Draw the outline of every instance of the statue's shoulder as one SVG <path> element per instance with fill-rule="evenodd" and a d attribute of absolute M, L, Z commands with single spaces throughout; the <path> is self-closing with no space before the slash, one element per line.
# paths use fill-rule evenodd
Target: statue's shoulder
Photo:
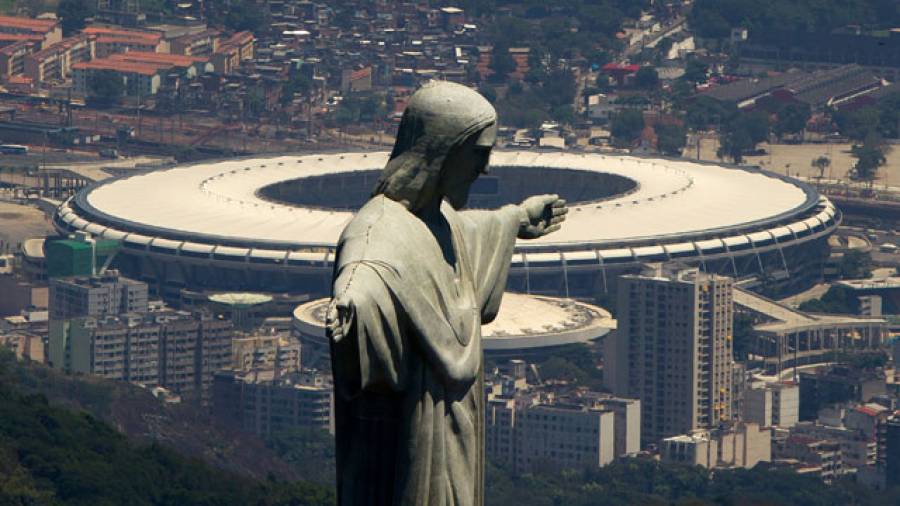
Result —
<path fill-rule="evenodd" d="M 360 236 L 362 234 L 369 236 L 387 233 L 395 234 L 413 225 L 416 218 L 401 204 L 382 195 L 376 195 L 369 200 L 356 214 L 347 225 L 342 234 L 342 240 Z"/>

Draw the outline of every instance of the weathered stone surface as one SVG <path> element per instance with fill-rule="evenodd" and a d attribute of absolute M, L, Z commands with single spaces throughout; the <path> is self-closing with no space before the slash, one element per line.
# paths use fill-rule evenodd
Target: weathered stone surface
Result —
<path fill-rule="evenodd" d="M 478 93 L 454 83 L 432 82 L 414 94 L 404 114 L 393 152 L 371 199 L 345 229 L 338 244 L 328 325 L 334 375 L 339 505 L 479 506 L 483 504 L 484 424 L 481 324 L 492 321 L 499 307 L 516 238 L 536 238 L 558 229 L 568 209 L 556 195 L 533 196 L 521 204 L 490 211 L 463 211 L 472 182 L 486 169 L 496 134 L 496 112 Z"/>

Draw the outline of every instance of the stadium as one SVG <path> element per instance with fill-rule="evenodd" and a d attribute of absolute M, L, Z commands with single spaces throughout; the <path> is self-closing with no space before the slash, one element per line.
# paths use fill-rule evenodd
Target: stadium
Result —
<path fill-rule="evenodd" d="M 606 335 L 616 327 L 616 322 L 606 310 L 597 306 L 567 299 L 512 293 L 504 293 L 497 319 L 482 328 L 482 344 L 486 357 L 498 360 L 548 354 L 553 350 L 575 344 L 587 344 Z M 325 319 L 330 299 L 323 298 L 300 305 L 292 313 L 291 333 L 303 344 L 303 364 L 325 370 L 330 368 L 329 344 L 325 332 Z"/>
<path fill-rule="evenodd" d="M 840 222 L 840 211 L 810 185 L 759 169 L 687 160 L 614 155 L 524 151 L 494 151 L 490 174 L 479 179 L 473 188 L 469 207 L 491 208 L 518 201 L 531 194 L 558 193 L 570 203 L 569 218 L 559 232 L 534 241 L 520 241 L 515 249 L 508 290 L 535 294 L 601 299 L 615 289 L 616 275 L 637 270 L 642 263 L 674 260 L 744 280 L 746 285 L 772 293 L 799 290 L 820 278 L 828 239 Z M 147 281 L 158 295 L 177 302 L 185 292 L 212 293 L 227 291 L 267 292 L 300 302 L 328 295 L 335 243 L 354 210 L 364 203 L 389 155 L 381 152 L 259 157 L 186 164 L 102 182 L 84 189 L 59 207 L 53 221 L 63 235 L 79 231 L 122 242 L 115 266 L 126 275 Z"/>

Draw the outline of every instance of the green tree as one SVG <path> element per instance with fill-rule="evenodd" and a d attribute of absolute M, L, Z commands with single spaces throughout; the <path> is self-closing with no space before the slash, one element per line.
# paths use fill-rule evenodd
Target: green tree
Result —
<path fill-rule="evenodd" d="M 682 79 L 694 84 L 706 82 L 708 79 L 708 66 L 697 59 L 690 59 L 686 62 L 685 73 L 682 77 Z"/>
<path fill-rule="evenodd" d="M 873 135 L 877 135 L 881 119 L 879 110 L 872 107 L 868 107 L 857 110 L 851 111 L 840 110 L 832 112 L 832 119 L 838 128 L 838 131 L 843 135 L 860 142 Z"/>
<path fill-rule="evenodd" d="M 670 37 L 665 37 L 657 42 L 656 46 L 657 56 L 659 61 L 665 60 L 674 43 L 673 39 Z"/>
<path fill-rule="evenodd" d="M 125 86 L 120 76 L 115 72 L 107 70 L 103 70 L 91 74 L 88 83 L 88 92 L 87 101 L 93 106 L 103 108 L 109 107 L 115 105 L 124 94 L 125 90 Z"/>
<path fill-rule="evenodd" d="M 57 5 L 57 16 L 60 18 L 63 31 L 66 36 L 74 34 L 84 28 L 86 24 L 86 19 L 95 15 L 97 2 L 89 0 L 61 0 Z"/>
<path fill-rule="evenodd" d="M 706 130 L 716 128 L 721 128 L 725 123 L 738 114 L 738 109 L 734 106 L 729 104 L 725 104 L 707 96 L 699 96 L 689 103 L 686 109 L 685 120 L 689 127 L 696 130 Z"/>
<path fill-rule="evenodd" d="M 799 305 L 800 310 L 814 313 L 837 314 L 858 314 L 859 310 L 859 303 L 858 299 L 851 289 L 838 285 L 831 287 L 821 298 L 808 300 Z"/>
<path fill-rule="evenodd" d="M 871 277 L 872 263 L 872 258 L 870 253 L 857 250 L 850 250 L 844 254 L 838 267 L 839 276 L 845 279 L 859 279 Z"/>
<path fill-rule="evenodd" d="M 313 86 L 313 80 L 308 74 L 300 72 L 292 72 L 288 80 L 283 83 L 280 100 L 281 104 L 284 105 L 290 104 L 297 93 L 304 95 L 310 92 Z"/>
<path fill-rule="evenodd" d="M 614 145 L 621 147 L 628 146 L 639 136 L 645 125 L 642 112 L 637 109 L 625 109 L 612 116 L 610 132 L 612 136 Z"/>
<path fill-rule="evenodd" d="M 252 0 L 226 0 L 223 6 L 215 8 L 218 16 L 224 15 L 222 22 L 228 28 L 235 31 L 245 31 L 258 32 L 265 27 L 266 20 L 264 11 Z"/>
<path fill-rule="evenodd" d="M 478 89 L 478 92 L 488 100 L 489 102 L 494 103 L 497 101 L 497 96 L 496 89 L 492 86 L 486 84 L 482 84 Z"/>
<path fill-rule="evenodd" d="M 818 172 L 817 179 L 821 181 L 824 176 L 825 171 L 831 164 L 831 159 L 823 155 L 816 158 L 811 161 L 811 167 L 817 168 Z"/>
<path fill-rule="evenodd" d="M 851 155 L 857 159 L 852 169 L 852 174 L 853 179 L 867 183 L 871 187 L 877 177 L 877 173 L 879 168 L 886 163 L 886 158 L 884 152 L 884 148 L 875 140 L 871 137 L 861 145 L 857 144 L 853 145 L 851 149 Z"/>
<path fill-rule="evenodd" d="M 639 69 L 635 75 L 635 85 L 640 88 L 648 90 L 656 89 L 659 85 L 659 75 L 655 68 L 648 66 L 644 66 Z"/>
<path fill-rule="evenodd" d="M 719 137 L 720 145 L 716 155 L 722 158 L 730 158 L 736 163 L 742 163 L 745 153 L 753 150 L 758 143 L 766 139 L 768 132 L 768 120 L 764 112 L 753 112 L 749 113 L 740 113 L 732 117 L 723 127 Z"/>
<path fill-rule="evenodd" d="M 492 81 L 498 82 L 502 82 L 506 80 L 508 75 L 516 69 L 516 63 L 509 52 L 509 46 L 496 45 L 493 49 L 490 67 L 493 73 L 490 77 Z"/>
<path fill-rule="evenodd" d="M 658 140 L 657 148 L 664 155 L 677 157 L 681 155 L 686 144 L 687 134 L 685 127 L 675 124 L 656 124 L 655 129 Z"/>
<path fill-rule="evenodd" d="M 785 106 L 780 109 L 777 114 L 777 119 L 774 126 L 774 133 L 779 139 L 783 138 L 786 134 L 802 134 L 811 115 L 810 107 L 805 104 L 796 104 L 792 103 Z"/>
<path fill-rule="evenodd" d="M 563 69 L 559 69 L 551 71 L 544 82 L 543 80 L 541 88 L 543 98 L 551 107 L 572 105 L 575 97 L 576 85 L 574 77 L 571 71 Z"/>

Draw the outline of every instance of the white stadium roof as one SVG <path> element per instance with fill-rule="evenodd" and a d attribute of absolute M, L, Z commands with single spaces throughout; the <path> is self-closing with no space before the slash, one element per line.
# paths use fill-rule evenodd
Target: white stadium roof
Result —
<path fill-rule="evenodd" d="M 336 155 L 290 156 L 226 161 L 180 166 L 126 178 L 98 186 L 87 194 L 86 201 L 91 211 L 113 228 L 128 229 L 137 224 L 137 231 L 175 238 L 213 237 L 248 242 L 323 245 L 333 245 L 352 214 L 347 211 L 303 208 L 268 201 L 256 195 L 258 188 L 287 180 L 311 176 L 382 168 L 388 153 Z M 637 191 L 606 201 L 573 205 L 566 224 L 559 232 L 527 244 L 592 243 L 615 243 L 630 239 L 688 235 L 714 229 L 727 229 L 772 218 L 803 206 L 809 197 L 802 187 L 759 171 L 728 169 L 713 164 L 616 156 L 502 151 L 493 153 L 491 165 L 553 167 L 610 173 L 633 179 L 639 184 Z"/>

